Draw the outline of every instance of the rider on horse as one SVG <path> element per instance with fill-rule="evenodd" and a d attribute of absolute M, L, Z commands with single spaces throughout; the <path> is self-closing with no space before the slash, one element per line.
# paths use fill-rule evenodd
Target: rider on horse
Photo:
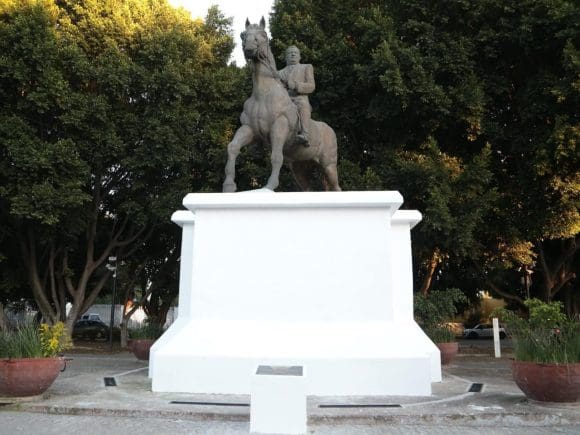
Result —
<path fill-rule="evenodd" d="M 309 101 L 308 95 L 314 91 L 315 85 L 313 68 L 311 64 L 300 64 L 300 50 L 295 46 L 289 46 L 286 51 L 286 67 L 278 72 L 280 78 L 287 90 L 292 100 L 298 109 L 300 123 L 299 128 L 299 132 L 296 137 L 297 141 L 302 143 L 306 147 L 310 146 L 309 131 L 311 116 L 311 107 Z"/>

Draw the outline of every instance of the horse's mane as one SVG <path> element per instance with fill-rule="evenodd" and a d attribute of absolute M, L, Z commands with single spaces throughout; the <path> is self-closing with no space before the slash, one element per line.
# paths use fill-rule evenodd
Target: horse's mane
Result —
<path fill-rule="evenodd" d="M 246 30 L 253 30 L 261 32 L 264 32 L 266 39 L 266 43 L 261 46 L 258 55 L 259 61 L 267 66 L 271 71 L 275 78 L 274 72 L 277 72 L 276 62 L 271 50 L 268 37 L 266 33 L 260 26 L 255 24 L 251 24 Z M 255 66 L 251 63 L 252 68 Z"/>

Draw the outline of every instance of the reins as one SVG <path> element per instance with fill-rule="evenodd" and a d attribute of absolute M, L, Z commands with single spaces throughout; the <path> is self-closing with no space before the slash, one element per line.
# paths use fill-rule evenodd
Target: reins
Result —
<path fill-rule="evenodd" d="M 265 56 L 267 60 L 263 59 L 261 55 L 263 50 L 262 51 L 260 46 L 258 52 L 257 60 L 267 68 L 271 73 L 274 79 L 285 89 L 286 89 L 277 71 L 271 64 L 269 61 L 269 58 L 271 55 L 268 38 L 263 45 L 266 44 L 266 51 Z"/>

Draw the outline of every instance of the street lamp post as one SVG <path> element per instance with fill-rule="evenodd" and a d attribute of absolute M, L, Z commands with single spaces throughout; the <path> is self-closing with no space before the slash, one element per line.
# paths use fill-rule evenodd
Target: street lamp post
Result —
<path fill-rule="evenodd" d="M 530 288 L 532 284 L 532 274 L 534 273 L 533 268 L 535 266 L 535 262 L 530 265 L 525 265 L 519 269 L 523 272 L 523 275 L 521 281 L 524 286 L 526 290 L 526 296 L 528 300 L 530 297 Z"/>
<path fill-rule="evenodd" d="M 107 269 L 113 272 L 113 277 L 112 298 L 111 302 L 110 323 L 109 339 L 110 345 L 110 349 L 113 350 L 113 331 L 115 311 L 116 284 L 117 268 L 117 256 L 111 256 L 108 258 L 109 262 L 106 266 Z"/>

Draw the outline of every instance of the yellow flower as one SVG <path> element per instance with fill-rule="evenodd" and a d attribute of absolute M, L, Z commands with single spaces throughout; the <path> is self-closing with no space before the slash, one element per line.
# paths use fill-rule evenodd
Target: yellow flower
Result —
<path fill-rule="evenodd" d="M 66 329 L 64 322 L 58 322 L 52 326 L 45 324 L 40 324 L 39 330 L 43 354 L 46 357 L 54 357 L 64 350 L 72 347 L 72 343 Z"/>

